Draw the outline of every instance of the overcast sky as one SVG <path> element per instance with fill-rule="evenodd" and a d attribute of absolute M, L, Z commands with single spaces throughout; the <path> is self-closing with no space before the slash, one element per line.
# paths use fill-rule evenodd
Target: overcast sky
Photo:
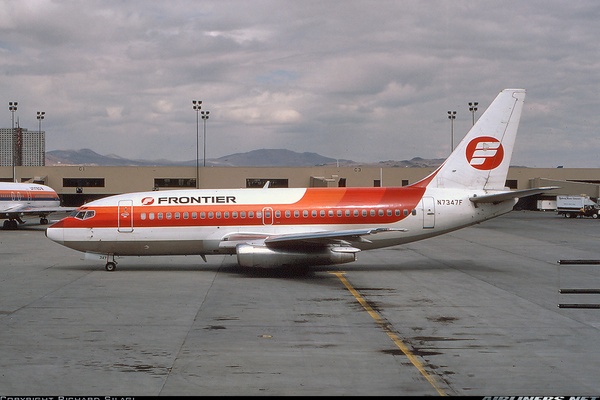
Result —
<path fill-rule="evenodd" d="M 479 102 L 476 119 L 503 88 L 525 88 L 527 93 L 512 164 L 531 167 L 600 168 L 600 1 L 506 0 L 490 1 L 354 0 L 201 0 L 105 0 L 91 1 L 1 0 L 0 5 L 0 96 L 5 105 L 0 127 L 12 127 L 8 101 L 18 101 L 15 121 L 28 130 L 38 130 L 37 111 L 45 111 L 46 151 L 90 148 L 98 153 L 138 159 L 194 160 L 196 156 L 196 113 L 191 106 L 194 99 L 203 101 L 202 108 L 211 112 L 206 124 L 207 159 L 264 148 L 285 149 L 362 162 L 447 157 L 451 146 L 451 124 L 446 111 L 457 110 L 454 123 L 455 145 L 473 124 L 468 102 Z M 203 155 L 203 120 L 199 119 L 199 155 Z"/>

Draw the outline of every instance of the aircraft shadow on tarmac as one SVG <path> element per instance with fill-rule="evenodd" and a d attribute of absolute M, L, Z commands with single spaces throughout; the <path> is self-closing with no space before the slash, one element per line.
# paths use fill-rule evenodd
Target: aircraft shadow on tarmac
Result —
<path fill-rule="evenodd" d="M 103 265 L 86 264 L 54 266 L 56 268 L 74 270 L 101 270 L 106 273 L 135 272 L 181 272 L 198 271 L 219 272 L 227 274 L 245 276 L 249 278 L 298 279 L 320 279 L 327 276 L 320 273 L 341 272 L 393 272 L 402 273 L 410 271 L 429 271 L 459 269 L 462 271 L 471 270 L 495 272 L 495 270 L 487 266 L 476 263 L 471 260 L 460 260 L 459 265 L 455 261 L 453 265 L 445 264 L 432 260 L 409 261 L 402 263 L 386 264 L 380 263 L 374 264 L 358 263 L 335 266 L 301 266 L 274 268 L 255 268 L 241 267 L 234 262 L 218 264 L 205 263 L 199 259 L 197 263 L 178 263 L 171 260 L 167 263 L 161 263 L 154 259 L 150 259 L 146 262 L 138 260 L 134 263 L 127 263 L 127 259 L 131 259 L 139 257 L 126 258 L 118 264 L 117 270 L 113 272 L 106 272 Z"/>

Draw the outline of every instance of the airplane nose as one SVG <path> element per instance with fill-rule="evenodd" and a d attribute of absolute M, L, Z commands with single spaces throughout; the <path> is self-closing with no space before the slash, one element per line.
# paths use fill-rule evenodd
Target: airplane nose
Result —
<path fill-rule="evenodd" d="M 64 229 L 60 227 L 54 227 L 54 225 L 52 226 L 47 228 L 46 231 L 46 237 L 51 240 L 55 242 L 60 244 L 64 244 Z"/>

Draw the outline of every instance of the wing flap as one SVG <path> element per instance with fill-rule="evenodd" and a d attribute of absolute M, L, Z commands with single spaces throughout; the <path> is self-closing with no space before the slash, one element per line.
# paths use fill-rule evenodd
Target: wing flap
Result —
<path fill-rule="evenodd" d="M 334 231 L 306 232 L 302 233 L 277 235 L 270 236 L 265 239 L 265 245 L 275 245 L 299 243 L 310 243 L 333 244 L 338 244 L 342 241 L 349 242 L 370 242 L 365 236 L 384 232 L 397 231 L 406 231 L 406 229 L 384 228 L 367 228 L 363 229 Z"/>

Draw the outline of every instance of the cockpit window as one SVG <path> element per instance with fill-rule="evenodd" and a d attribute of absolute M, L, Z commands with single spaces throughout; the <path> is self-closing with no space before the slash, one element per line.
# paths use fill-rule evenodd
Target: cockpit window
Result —
<path fill-rule="evenodd" d="M 91 218 L 95 216 L 95 211 L 93 210 L 75 210 L 75 211 L 71 213 L 71 216 L 78 219 L 83 220 Z"/>

